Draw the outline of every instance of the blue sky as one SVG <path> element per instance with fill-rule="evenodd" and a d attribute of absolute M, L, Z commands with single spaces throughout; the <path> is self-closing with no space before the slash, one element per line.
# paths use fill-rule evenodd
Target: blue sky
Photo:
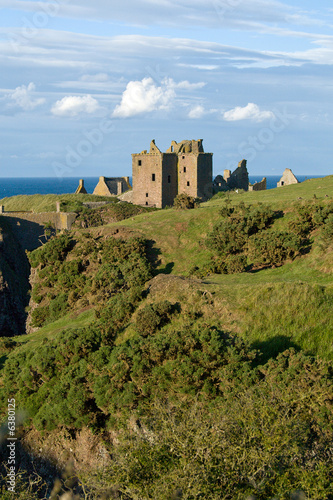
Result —
<path fill-rule="evenodd" d="M 253 175 L 280 175 L 287 166 L 297 175 L 332 175 L 333 69 L 333 6 L 327 1 L 320 1 L 320 8 L 307 0 L 272 1 L 268 0 L 126 0 L 110 0 L 0 0 L 0 124 L 1 130 L 0 177 L 22 176 L 73 177 L 131 175 L 131 154 L 147 149 L 152 138 L 164 152 L 173 140 L 203 139 L 205 151 L 214 153 L 213 159 L 215 176 L 227 168 L 233 170 L 242 158 L 248 159 L 248 171 Z"/>

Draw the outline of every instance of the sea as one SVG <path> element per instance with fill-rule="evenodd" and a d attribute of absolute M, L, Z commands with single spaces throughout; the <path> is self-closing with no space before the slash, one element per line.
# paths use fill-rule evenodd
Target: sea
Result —
<path fill-rule="evenodd" d="M 25 178 L 21 177 L 19 178 L 0 178 L 0 200 L 4 198 L 19 195 L 48 194 L 62 194 L 75 193 L 80 179 L 76 177 L 53 178 L 35 177 Z M 99 177 L 85 177 L 83 182 L 88 193 L 92 193 L 99 180 Z M 276 188 L 277 184 L 281 177 L 282 176 L 267 176 L 267 189 Z M 308 175 L 310 176 L 297 176 L 298 180 L 301 182 L 311 178 L 319 178 L 324 176 L 313 175 L 315 176 Z M 250 183 L 259 182 L 262 180 L 263 176 L 253 176 L 249 176 Z M 132 180 L 130 176 L 130 184 Z"/>

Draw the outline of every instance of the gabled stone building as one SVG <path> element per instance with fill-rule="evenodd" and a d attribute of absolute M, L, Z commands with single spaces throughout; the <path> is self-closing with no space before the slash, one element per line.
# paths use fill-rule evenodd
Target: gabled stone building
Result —
<path fill-rule="evenodd" d="M 291 170 L 292 169 L 286 168 L 284 171 L 282 176 L 280 180 L 277 184 L 277 187 L 281 187 L 287 185 L 295 184 L 299 183 L 298 179 L 295 176 Z"/>
<path fill-rule="evenodd" d="M 154 206 L 161 208 L 172 204 L 177 194 L 183 193 L 206 200 L 212 196 L 212 153 L 205 153 L 202 144 L 203 140 L 185 140 L 179 143 L 172 141 L 170 148 L 163 154 L 152 139 L 149 152 L 145 150 L 137 154 L 132 154 L 133 203 L 139 205 Z"/>
<path fill-rule="evenodd" d="M 121 194 L 125 192 L 131 188 L 129 181 L 129 177 L 116 177 L 110 178 L 101 176 L 98 183 L 95 188 L 93 192 L 94 195 L 105 196 L 116 196 Z"/>

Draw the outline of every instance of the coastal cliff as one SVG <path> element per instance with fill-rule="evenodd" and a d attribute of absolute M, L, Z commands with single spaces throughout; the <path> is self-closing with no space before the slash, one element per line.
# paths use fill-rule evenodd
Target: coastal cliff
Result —
<path fill-rule="evenodd" d="M 0 337 L 10 337 L 24 334 L 26 317 L 25 309 L 29 301 L 28 293 L 30 288 L 29 281 L 30 268 L 26 254 L 15 237 L 7 221 L 2 218 L 0 220 Z"/>

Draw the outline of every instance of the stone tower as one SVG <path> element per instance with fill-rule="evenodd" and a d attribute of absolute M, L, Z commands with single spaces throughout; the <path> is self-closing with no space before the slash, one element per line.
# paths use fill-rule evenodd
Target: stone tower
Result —
<path fill-rule="evenodd" d="M 154 206 L 161 208 L 172 204 L 177 194 L 183 193 L 206 200 L 212 196 L 212 153 L 204 153 L 202 140 L 186 140 L 179 143 L 172 141 L 170 148 L 163 154 L 152 140 L 149 153 L 145 150 L 138 154 L 132 154 L 133 198 L 133 203 L 141 205 Z"/>

